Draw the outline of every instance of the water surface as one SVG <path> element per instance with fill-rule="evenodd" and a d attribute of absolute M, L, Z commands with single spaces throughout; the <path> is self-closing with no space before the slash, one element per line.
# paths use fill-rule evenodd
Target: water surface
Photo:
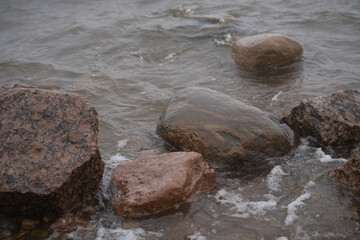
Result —
<path fill-rule="evenodd" d="M 87 1 L 1 0 L 0 5 L 0 83 L 32 85 L 44 89 L 75 93 L 84 97 L 95 107 L 99 115 L 99 145 L 106 167 L 102 184 L 95 205 L 96 213 L 82 219 L 81 215 L 74 215 L 85 223 L 78 226 L 61 225 L 43 226 L 24 236 L 23 239 L 259 239 L 355 239 L 360 237 L 358 219 L 359 194 L 338 187 L 325 176 L 321 177 L 323 172 L 343 163 L 344 159 L 311 143 L 310 139 L 303 139 L 299 146 L 283 158 L 269 159 L 269 167 L 257 169 L 234 169 L 210 163 L 217 173 L 217 188 L 192 204 L 187 204 L 160 216 L 143 220 L 126 220 L 115 216 L 107 204 L 109 197 L 108 187 L 111 170 L 122 161 L 133 160 L 145 154 L 166 152 L 162 141 L 155 132 L 157 122 L 169 98 L 178 91 L 189 86 L 201 86 L 217 90 L 236 98 L 242 99 L 278 117 L 282 117 L 304 98 L 324 95 L 339 89 L 360 89 L 360 2 L 350 0 L 289 1 L 281 0 L 272 1 L 228 0 L 223 1 L 125 0 Z M 233 39 L 260 33 L 277 33 L 290 36 L 298 40 L 304 47 L 303 58 L 289 66 L 262 74 L 245 74 L 237 69 L 229 54 L 229 46 Z M 21 234 L 14 220 L 1 216 L 0 227 L 7 236 Z M 290 194 L 304 183 L 304 187 Z"/>

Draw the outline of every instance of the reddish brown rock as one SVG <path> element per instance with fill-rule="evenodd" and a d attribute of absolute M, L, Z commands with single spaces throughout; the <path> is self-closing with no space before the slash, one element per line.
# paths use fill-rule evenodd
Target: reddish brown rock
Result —
<path fill-rule="evenodd" d="M 239 39 L 233 42 L 231 50 L 231 55 L 235 62 L 241 70 L 250 72 L 263 71 L 267 69 L 284 65 L 293 61 L 300 57 L 303 53 L 303 49 L 300 43 L 294 39 L 289 37 L 277 34 L 260 34 Z"/>
<path fill-rule="evenodd" d="M 356 148 L 354 151 L 353 149 L 350 159 L 343 165 L 335 169 L 330 172 L 329 177 L 339 182 L 345 186 L 359 190 L 360 190 L 360 148 Z"/>
<path fill-rule="evenodd" d="M 202 158 L 201 154 L 193 152 L 175 152 L 165 154 L 148 156 L 144 158 L 134 161 L 122 163 L 114 170 L 111 181 L 111 187 L 113 194 L 113 207 L 117 215 L 139 215 L 157 213 L 173 207 L 186 201 L 194 194 L 210 190 L 216 184 L 215 173 Z"/>
<path fill-rule="evenodd" d="M 184 151 L 195 151 L 200 153 L 207 159 L 231 164 L 248 163 L 258 163 L 270 157 L 282 156 L 291 150 L 291 144 L 286 132 L 291 130 L 286 126 L 281 126 L 276 119 L 257 108 L 249 105 L 242 101 L 234 99 L 222 93 L 213 90 L 202 88 L 189 88 L 182 91 L 176 96 L 171 99 L 168 105 L 163 112 L 157 127 L 158 134 L 164 139 L 166 143 L 177 149 Z"/>
<path fill-rule="evenodd" d="M 318 139 L 318 141 L 324 145 L 337 146 L 345 147 L 350 149 L 357 144 L 360 143 L 360 92 L 353 90 L 339 90 L 336 92 L 324 97 L 317 97 L 301 101 L 299 105 L 292 109 L 291 113 L 283 119 L 299 136 L 312 136 Z"/>
<path fill-rule="evenodd" d="M 19 212 L 29 214 L 42 214 L 47 212 L 62 213 L 78 205 L 82 202 L 96 194 L 102 176 L 104 164 L 101 159 L 97 144 L 98 132 L 98 123 L 96 110 L 81 97 L 69 94 L 46 91 L 40 89 L 17 86 L 12 87 L 0 86 L 0 211 Z"/>

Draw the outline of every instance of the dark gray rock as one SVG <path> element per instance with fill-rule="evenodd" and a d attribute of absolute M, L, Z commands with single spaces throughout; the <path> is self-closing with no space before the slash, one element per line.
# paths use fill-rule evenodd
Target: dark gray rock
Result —
<path fill-rule="evenodd" d="M 157 127 L 157 132 L 166 142 L 176 149 L 184 151 L 195 151 L 201 153 L 205 158 L 216 161 L 231 163 L 258 162 L 270 157 L 282 156 L 290 150 L 291 146 L 290 140 L 284 131 L 292 131 L 285 126 L 280 126 L 276 119 L 257 108 L 249 105 L 242 101 L 234 99 L 222 93 L 213 90 L 202 88 L 190 88 L 182 91 L 170 100 L 168 105 L 163 112 Z"/>

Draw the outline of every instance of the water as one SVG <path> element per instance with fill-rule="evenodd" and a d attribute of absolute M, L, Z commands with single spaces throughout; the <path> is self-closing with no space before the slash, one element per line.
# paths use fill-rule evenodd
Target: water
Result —
<path fill-rule="evenodd" d="M 42 226 L 22 237 L 25 239 L 271 239 L 355 239 L 360 237 L 358 219 L 359 194 L 339 188 L 321 174 L 326 170 L 343 163 L 343 156 L 337 156 L 329 150 L 324 151 L 306 139 L 295 149 L 283 158 L 269 159 L 270 166 L 262 169 L 233 169 L 210 163 L 217 173 L 217 188 L 197 201 L 153 218 L 142 220 L 129 220 L 116 217 L 106 203 L 109 197 L 108 186 L 111 169 L 121 162 L 133 160 L 150 153 L 165 153 L 162 140 L 155 133 L 156 124 L 169 97 L 186 86 L 200 86 L 218 90 L 236 98 L 240 98 L 278 117 L 285 116 L 301 99 L 328 94 L 340 88 L 351 89 L 360 89 L 360 72 L 359 68 L 360 50 L 360 2 L 350 0 L 289 1 L 281 0 L 272 1 L 228 0 L 223 1 L 125 0 L 87 1 L 1 0 L 0 5 L 0 83 L 32 85 L 44 89 L 75 93 L 84 97 L 97 109 L 99 116 L 99 145 L 106 167 L 101 187 L 94 207 L 97 211 L 89 217 L 73 216 L 82 223 L 73 226 L 57 224 Z M 237 69 L 228 53 L 232 39 L 260 33 L 276 33 L 288 35 L 298 40 L 304 46 L 304 55 L 301 60 L 284 68 L 264 74 L 245 74 Z M 20 233 L 15 220 L 1 215 L 0 228 L 3 236 L 15 236 Z"/>

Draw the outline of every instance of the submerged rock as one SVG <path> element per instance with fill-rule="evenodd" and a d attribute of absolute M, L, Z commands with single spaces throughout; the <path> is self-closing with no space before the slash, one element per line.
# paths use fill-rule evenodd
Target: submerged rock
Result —
<path fill-rule="evenodd" d="M 282 119 L 283 121 L 289 125 L 299 136 L 311 136 L 316 137 L 319 142 L 324 145 L 339 146 L 351 149 L 356 144 L 360 143 L 360 93 L 355 90 L 339 90 L 336 92 L 324 97 L 317 97 L 301 101 L 299 105 L 292 109 L 290 114 Z"/>
<path fill-rule="evenodd" d="M 346 163 L 330 172 L 329 177 L 335 180 L 348 187 L 353 188 L 360 190 L 360 147 L 353 150 L 350 159 Z"/>
<path fill-rule="evenodd" d="M 260 34 L 239 39 L 232 43 L 231 55 L 235 62 L 241 70 L 250 72 L 263 71 L 267 69 L 284 65 L 293 61 L 301 56 L 303 52 L 303 49 L 300 43 L 294 39 L 289 37 L 277 34 Z"/>
<path fill-rule="evenodd" d="M 201 154 L 193 152 L 174 152 L 160 155 L 153 155 L 134 161 L 122 163 L 113 171 L 111 182 L 111 189 L 113 193 L 113 207 L 117 215 L 126 215 L 149 214 L 157 213 L 173 207 L 186 201 L 194 194 L 209 190 L 214 187 L 216 182 L 215 173 L 202 158 Z"/>
<path fill-rule="evenodd" d="M 32 88 L 17 86 L 12 87 L 0 86 L 0 211 L 19 212 L 27 214 L 43 214 L 47 212 L 62 213 L 78 205 L 87 199 L 95 196 L 101 179 L 104 167 L 97 144 L 98 134 L 98 122 L 96 110 L 81 97 L 74 95 L 48 91 Z"/>
<path fill-rule="evenodd" d="M 176 96 L 172 98 L 163 112 L 157 127 L 158 134 L 169 144 L 173 147 L 185 151 L 195 151 L 200 153 L 206 158 L 211 160 L 230 163 L 257 162 L 265 159 L 269 157 L 281 156 L 290 151 L 291 145 L 289 138 L 283 131 L 292 131 L 285 126 L 280 126 L 276 119 L 270 116 L 259 109 L 249 105 L 239 100 L 234 99 L 224 94 L 213 90 L 202 88 L 189 88 L 182 91 Z"/>

